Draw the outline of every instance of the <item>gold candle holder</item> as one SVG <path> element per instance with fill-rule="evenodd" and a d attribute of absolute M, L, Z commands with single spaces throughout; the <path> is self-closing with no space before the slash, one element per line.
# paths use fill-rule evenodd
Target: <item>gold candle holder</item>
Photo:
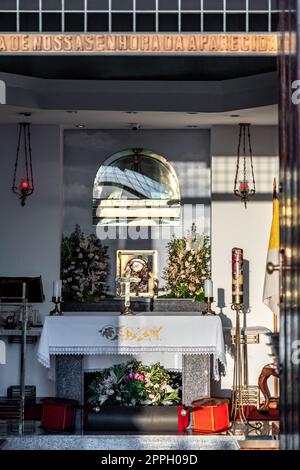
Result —
<path fill-rule="evenodd" d="M 212 297 L 205 297 L 204 300 L 206 304 L 206 306 L 205 310 L 202 311 L 202 315 L 216 315 L 215 311 L 213 311 L 211 307 L 212 303 L 214 303 L 214 298 Z"/>

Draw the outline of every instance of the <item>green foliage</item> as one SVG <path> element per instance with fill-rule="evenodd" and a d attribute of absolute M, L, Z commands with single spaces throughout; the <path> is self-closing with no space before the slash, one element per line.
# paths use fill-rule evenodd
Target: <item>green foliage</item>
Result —
<path fill-rule="evenodd" d="M 109 272 L 109 258 L 107 252 L 107 247 L 103 247 L 99 239 L 94 234 L 85 237 L 78 224 L 70 236 L 62 238 L 62 268 L 63 290 L 63 300 L 82 302 L 98 302 L 105 296 L 107 276 Z"/>

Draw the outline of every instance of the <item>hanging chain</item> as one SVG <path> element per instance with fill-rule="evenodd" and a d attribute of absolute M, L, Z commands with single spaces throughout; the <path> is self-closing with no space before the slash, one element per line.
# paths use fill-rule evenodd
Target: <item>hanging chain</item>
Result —
<path fill-rule="evenodd" d="M 248 138 L 249 152 L 251 168 L 252 178 L 253 186 L 252 193 L 255 194 L 256 190 L 256 186 L 254 174 L 253 159 L 252 147 L 251 143 L 250 126 L 249 124 L 248 126 Z"/>
<path fill-rule="evenodd" d="M 30 190 L 29 195 L 33 193 L 34 189 L 33 171 L 32 160 L 32 156 L 31 139 L 31 135 L 30 124 L 27 124 L 27 131 L 28 149 L 29 158 L 30 174 L 31 186 Z"/>
<path fill-rule="evenodd" d="M 17 190 L 16 181 L 18 164 L 20 148 L 21 139 L 22 129 L 21 125 L 19 125 L 18 142 L 17 147 L 16 158 L 14 166 L 13 183 L 12 187 L 12 191 L 17 194 L 18 194 Z"/>
<path fill-rule="evenodd" d="M 28 148 L 27 135 L 26 130 L 27 132 L 27 124 L 20 124 L 23 126 L 24 132 L 24 150 L 25 160 L 26 178 L 27 182 L 29 183 L 28 163 Z"/>
<path fill-rule="evenodd" d="M 256 192 L 256 186 L 254 174 L 253 157 L 251 142 L 250 124 L 240 123 L 239 140 L 238 144 L 237 157 L 236 171 L 234 183 L 234 194 L 241 198 L 247 208 L 247 203 L 249 199 L 249 196 L 254 196 Z M 250 183 L 250 176 L 248 182 L 247 177 L 247 153 L 246 144 L 248 144 L 250 162 L 251 170 L 251 177 L 252 181 Z M 241 175 L 242 180 L 239 182 L 241 183 L 238 188 L 238 182 L 240 170 L 241 146 L 242 147 L 243 157 L 243 176 Z"/>
<path fill-rule="evenodd" d="M 237 193 L 238 189 L 237 191 L 238 178 L 239 174 L 240 156 L 240 151 L 242 135 L 242 125 L 240 125 L 239 136 L 238 146 L 237 153 L 237 163 L 235 179 L 234 186 L 234 193 Z"/>
<path fill-rule="evenodd" d="M 244 168 L 243 169 L 243 181 L 246 182 L 246 175 L 247 171 L 246 164 L 246 126 L 249 126 L 245 124 L 242 125 L 243 133 L 243 160 L 244 158 L 243 164 Z"/>

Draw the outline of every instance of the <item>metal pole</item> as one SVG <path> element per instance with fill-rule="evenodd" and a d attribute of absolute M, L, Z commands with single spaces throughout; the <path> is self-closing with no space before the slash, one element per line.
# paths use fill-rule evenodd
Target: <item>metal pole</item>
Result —
<path fill-rule="evenodd" d="M 20 403 L 20 413 L 19 430 L 19 434 L 23 434 L 24 432 L 25 403 L 25 376 L 26 368 L 25 370 L 26 348 L 27 325 L 28 317 L 28 308 L 26 286 L 27 288 L 25 281 L 22 285 L 22 296 L 23 300 L 22 319 L 22 327 L 21 346 L 20 369 L 20 392 L 21 396 Z"/>

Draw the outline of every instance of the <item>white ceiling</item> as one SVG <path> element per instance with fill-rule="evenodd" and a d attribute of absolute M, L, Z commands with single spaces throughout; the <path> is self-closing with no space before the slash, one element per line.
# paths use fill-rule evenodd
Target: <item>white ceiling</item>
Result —
<path fill-rule="evenodd" d="M 278 125 L 278 109 L 277 105 L 267 106 L 263 107 L 232 111 L 224 113 L 198 113 L 194 114 L 178 112 L 140 112 L 108 111 L 81 111 L 67 110 L 63 111 L 59 110 L 41 110 L 20 108 L 4 105 L 0 105 L 0 123 L 14 123 L 26 121 L 36 124 L 55 124 L 67 129 L 75 128 L 81 125 L 85 128 L 90 129 L 125 129 L 132 128 L 132 124 L 138 124 L 143 129 L 163 129 L 206 128 L 216 125 L 228 125 L 237 124 L 240 122 L 248 122 L 254 125 Z M 32 112 L 31 116 L 25 118 L 19 114 L 25 112 Z"/>

